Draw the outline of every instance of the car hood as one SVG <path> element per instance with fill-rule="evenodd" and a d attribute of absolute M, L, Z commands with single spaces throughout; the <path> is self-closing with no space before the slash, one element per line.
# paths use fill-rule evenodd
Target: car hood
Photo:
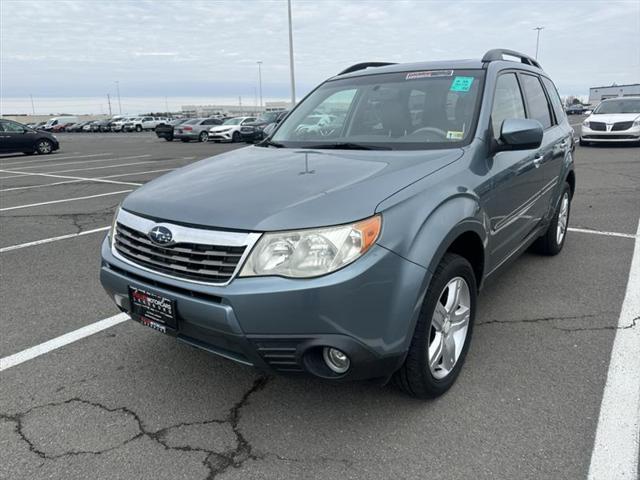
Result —
<path fill-rule="evenodd" d="M 251 231 L 266 231 L 296 229 L 347 223 L 373 215 L 379 203 L 410 184 L 457 160 L 463 153 L 462 149 L 419 151 L 340 151 L 267 148 L 252 146 L 203 160 L 160 177 L 146 184 L 128 196 L 123 203 L 123 208 L 133 213 L 165 221 L 218 228 Z"/>
<path fill-rule="evenodd" d="M 640 118 L 640 113 L 622 113 L 618 114 L 593 114 L 588 117 L 587 121 L 601 122 L 609 124 L 620 122 L 633 121 Z"/>

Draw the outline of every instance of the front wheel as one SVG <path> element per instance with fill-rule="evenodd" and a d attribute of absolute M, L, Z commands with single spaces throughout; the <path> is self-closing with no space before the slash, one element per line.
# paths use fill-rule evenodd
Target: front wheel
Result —
<path fill-rule="evenodd" d="M 142 132 L 143 129 L 142 126 L 138 125 L 136 125 L 135 130 L 137 132 Z"/>
<path fill-rule="evenodd" d="M 49 140 L 46 139 L 42 139 L 38 141 L 36 145 L 36 149 L 39 154 L 49 154 L 51 153 L 53 149 L 53 145 L 52 144 Z"/>
<path fill-rule="evenodd" d="M 240 133 L 236 131 L 236 132 L 233 133 L 232 138 L 232 142 L 235 143 L 239 142 L 240 140 Z"/>
<path fill-rule="evenodd" d="M 420 398 L 432 398 L 442 395 L 453 385 L 464 363 L 471 339 L 476 308 L 477 284 L 472 266 L 465 258 L 447 252 L 438 266 L 425 296 L 408 353 L 403 365 L 396 373 L 394 378 L 397 385 L 408 394 Z"/>
<path fill-rule="evenodd" d="M 569 222 L 571 197 L 571 189 L 569 184 L 565 182 L 559 202 L 552 220 L 545 234 L 538 238 L 532 246 L 533 250 L 544 255 L 557 255 L 562 249 L 566 238 L 566 234 Z"/>
<path fill-rule="evenodd" d="M 204 131 L 200 133 L 199 138 L 199 142 L 206 142 L 208 139 L 208 133 Z"/>

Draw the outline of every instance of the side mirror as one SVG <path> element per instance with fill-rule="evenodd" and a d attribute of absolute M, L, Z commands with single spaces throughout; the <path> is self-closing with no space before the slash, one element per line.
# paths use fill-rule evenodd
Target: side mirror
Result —
<path fill-rule="evenodd" d="M 501 126 L 500 139 L 494 149 L 495 152 L 506 151 L 536 149 L 541 145 L 543 137 L 543 129 L 541 124 L 537 120 L 529 119 L 505 119 Z"/>

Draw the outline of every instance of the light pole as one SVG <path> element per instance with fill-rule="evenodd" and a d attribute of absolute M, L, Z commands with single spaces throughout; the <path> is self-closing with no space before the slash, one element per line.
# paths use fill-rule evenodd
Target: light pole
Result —
<path fill-rule="evenodd" d="M 119 85 L 119 81 L 115 81 L 116 86 L 117 90 L 118 102 L 119 110 L 119 114 L 122 115 L 121 99 L 120 94 Z"/>
<path fill-rule="evenodd" d="M 110 118 L 112 115 L 112 110 L 110 98 L 110 94 L 108 92 L 107 95 L 108 104 L 109 114 Z"/>
<path fill-rule="evenodd" d="M 539 26 L 532 29 L 537 31 L 536 49 L 535 54 L 535 58 L 537 61 L 538 57 L 539 48 L 540 34 L 541 32 L 544 28 L 544 26 Z"/>
<path fill-rule="evenodd" d="M 263 106 L 262 81 L 261 72 L 261 69 L 262 61 L 257 61 L 259 78 L 259 97 L 260 102 L 259 104 L 261 110 Z"/>
<path fill-rule="evenodd" d="M 33 96 L 31 93 L 30 96 L 32 109 L 32 113 L 35 117 L 35 110 Z"/>
<path fill-rule="evenodd" d="M 293 108 L 296 102 L 295 85 L 294 65 L 293 48 L 292 20 L 291 5 L 291 0 L 288 0 L 288 18 L 289 40 L 289 46 L 290 68 L 291 97 L 291 107 Z"/>

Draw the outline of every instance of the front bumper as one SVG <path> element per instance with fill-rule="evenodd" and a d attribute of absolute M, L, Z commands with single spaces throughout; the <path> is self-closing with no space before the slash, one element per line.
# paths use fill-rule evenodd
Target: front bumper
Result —
<path fill-rule="evenodd" d="M 580 135 L 581 140 L 591 142 L 636 142 L 640 141 L 640 126 L 630 128 L 626 130 L 614 130 L 608 131 L 596 130 L 583 126 Z"/>
<path fill-rule="evenodd" d="M 359 260 L 341 270 L 323 277 L 302 280 L 277 277 L 237 278 L 226 286 L 203 285 L 152 274 L 122 261 L 112 255 L 109 243 L 106 239 L 102 246 L 101 284 L 122 311 L 131 312 L 128 287 L 132 286 L 156 293 L 176 302 L 177 328 L 167 331 L 179 340 L 223 357 L 270 372 L 285 373 L 304 373 L 335 380 L 386 379 L 400 366 L 408 349 L 421 303 L 423 285 L 428 275 L 427 270 L 377 245 Z M 350 356 L 352 366 L 346 374 L 339 376 L 330 371 L 321 360 L 323 346 L 339 348 Z"/>
<path fill-rule="evenodd" d="M 209 140 L 219 140 L 230 141 L 233 139 L 233 135 L 234 131 L 218 132 L 213 132 L 209 131 L 208 136 Z"/>

